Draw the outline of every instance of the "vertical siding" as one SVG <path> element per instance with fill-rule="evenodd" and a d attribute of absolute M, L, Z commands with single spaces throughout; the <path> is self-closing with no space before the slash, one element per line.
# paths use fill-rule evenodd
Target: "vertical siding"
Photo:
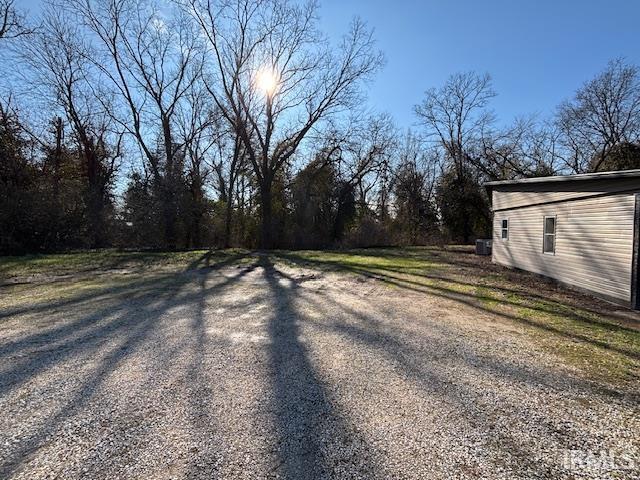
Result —
<path fill-rule="evenodd" d="M 604 197 L 569 201 L 544 205 L 539 205 L 495 212 L 493 230 L 493 262 L 534 272 L 599 294 L 626 302 L 630 301 L 632 266 L 635 199 L 633 194 L 614 194 Z M 544 254 L 542 250 L 544 216 L 557 216 L 555 255 Z M 509 220 L 509 237 L 506 241 L 501 239 L 501 222 L 504 218 Z M 499 196 L 501 192 L 493 192 Z"/>

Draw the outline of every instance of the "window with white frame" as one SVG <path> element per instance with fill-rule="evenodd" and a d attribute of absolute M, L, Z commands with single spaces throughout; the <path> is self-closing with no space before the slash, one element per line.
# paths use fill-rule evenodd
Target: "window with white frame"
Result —
<path fill-rule="evenodd" d="M 509 227 L 509 223 L 508 219 L 503 219 L 501 223 L 501 236 L 502 240 L 508 240 L 509 232 L 508 233 Z"/>
<path fill-rule="evenodd" d="M 543 246 L 543 253 L 550 254 L 555 254 L 556 236 L 556 216 L 545 216 L 544 219 Z"/>

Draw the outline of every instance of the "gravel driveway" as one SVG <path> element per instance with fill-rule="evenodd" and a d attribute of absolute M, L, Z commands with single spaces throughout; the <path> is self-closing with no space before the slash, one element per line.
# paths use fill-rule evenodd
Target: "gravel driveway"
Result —
<path fill-rule="evenodd" d="M 262 256 L 245 265 L 194 270 L 171 276 L 141 277 L 133 286 L 108 288 L 31 308 L 0 311 L 0 479 L 196 478 L 435 478 L 640 478 L 640 411 L 637 391 L 621 390 L 583 377 L 537 347 L 524 328 L 450 299 L 387 286 L 373 279 L 272 263 L 269 257 Z"/>

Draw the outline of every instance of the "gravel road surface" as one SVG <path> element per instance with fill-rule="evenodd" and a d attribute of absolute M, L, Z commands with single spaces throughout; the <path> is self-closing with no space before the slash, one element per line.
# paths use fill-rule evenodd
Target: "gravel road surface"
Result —
<path fill-rule="evenodd" d="M 160 278 L 141 278 L 135 288 L 112 288 L 32 308 L 0 311 L 0 479 L 114 479 L 409 478 L 441 479 L 640 478 L 640 406 L 638 392 L 619 389 L 596 380 L 588 380 L 533 343 L 523 327 L 443 297 L 387 286 L 373 279 L 275 264 L 266 256 L 244 265 L 201 269 Z"/>

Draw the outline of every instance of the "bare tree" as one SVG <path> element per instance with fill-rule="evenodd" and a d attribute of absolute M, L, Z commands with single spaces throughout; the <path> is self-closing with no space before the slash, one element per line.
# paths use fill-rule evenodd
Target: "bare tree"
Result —
<path fill-rule="evenodd" d="M 553 122 L 547 121 L 539 122 L 533 118 L 517 121 L 515 128 L 515 142 L 517 142 L 519 155 L 525 167 L 524 176 L 529 177 L 558 175 L 564 171 L 562 152 L 560 140 L 560 132 Z"/>
<path fill-rule="evenodd" d="M 236 199 L 237 182 L 246 169 L 246 158 L 242 142 L 225 120 L 216 106 L 211 104 L 211 98 L 207 91 L 199 85 L 188 96 L 187 101 L 181 110 L 180 129 L 184 142 L 187 161 L 187 174 L 194 210 L 194 235 L 197 231 L 204 211 L 199 207 L 204 200 L 204 189 L 207 184 L 212 185 L 219 199 L 224 205 L 224 222 L 223 245 L 228 248 L 231 243 L 231 235 L 233 220 L 233 212 Z"/>
<path fill-rule="evenodd" d="M 373 198 L 377 197 L 379 201 L 379 207 L 384 211 L 387 204 L 386 198 L 390 185 L 384 185 L 384 181 L 390 181 L 390 165 L 397 142 L 396 130 L 391 118 L 385 114 L 381 114 L 368 117 L 363 121 L 358 122 L 350 129 L 341 153 L 337 161 L 337 169 L 345 185 L 356 190 L 358 204 L 362 212 L 371 208 L 373 204 Z"/>
<path fill-rule="evenodd" d="M 233 131 L 226 129 L 225 134 L 219 138 L 217 144 L 217 155 L 214 161 L 213 166 L 215 173 L 214 185 L 217 192 L 225 207 L 223 245 L 227 247 L 231 246 L 231 241 L 234 212 L 234 207 L 237 201 L 238 181 L 243 177 L 247 177 L 249 172 L 248 170 L 249 166 L 247 161 L 246 150 L 240 137 Z"/>
<path fill-rule="evenodd" d="M 121 152 L 122 132 L 115 129 L 110 115 L 106 113 L 89 86 L 93 81 L 91 65 L 87 60 L 88 48 L 78 28 L 53 9 L 46 9 L 40 29 L 22 43 L 22 61 L 31 67 L 30 81 L 33 90 L 41 93 L 44 98 L 51 98 L 54 106 L 60 109 L 71 127 L 86 184 L 86 201 L 90 240 L 90 246 L 95 248 L 107 245 L 108 215 L 112 204 L 110 190 L 113 183 Z M 55 122 L 57 152 L 61 149 L 62 131 L 62 118 Z"/>
<path fill-rule="evenodd" d="M 207 92 L 199 85 L 191 89 L 185 97 L 186 101 L 181 103 L 177 117 L 177 127 L 179 142 L 184 148 L 186 184 L 190 196 L 189 209 L 189 218 L 187 222 L 187 235 L 186 244 L 190 247 L 202 247 L 204 217 L 207 212 L 206 186 L 210 182 L 213 169 L 210 159 L 218 144 L 222 141 L 223 134 L 221 126 L 221 118 L 212 107 Z"/>
<path fill-rule="evenodd" d="M 395 218 L 398 224 L 398 229 L 401 234 L 401 240 L 413 245 L 438 238 L 438 222 L 435 198 L 436 181 L 441 159 L 438 149 L 434 148 L 426 149 L 422 141 L 414 134 L 409 131 L 402 141 L 398 149 L 398 164 L 394 171 L 393 187 Z"/>
<path fill-rule="evenodd" d="M 565 164 L 576 173 L 591 171 L 597 172 L 608 158 L 614 147 L 623 143 L 634 143 L 640 141 L 640 78 L 637 67 L 620 59 L 610 62 L 606 69 L 578 90 L 572 100 L 564 102 L 558 109 L 557 121 L 566 151 Z"/>
<path fill-rule="evenodd" d="M 489 101 L 496 95 L 492 88 L 490 75 L 479 75 L 473 72 L 453 74 L 447 81 L 444 86 L 438 89 L 434 88 L 427 90 L 424 101 L 415 107 L 415 112 L 424 125 L 428 138 L 435 138 L 445 151 L 450 161 L 452 161 L 459 177 L 463 175 L 468 158 L 468 154 L 482 133 L 493 120 L 493 115 L 488 109 Z"/>
<path fill-rule="evenodd" d="M 428 201 L 432 202 L 434 198 L 436 181 L 441 167 L 442 159 L 438 148 L 425 148 L 423 140 L 413 132 L 409 131 L 399 144 L 398 151 L 398 169 L 403 165 L 409 165 L 411 170 L 421 172 L 424 179 L 424 193 Z"/>
<path fill-rule="evenodd" d="M 233 2 L 210 0 L 184 0 L 183 4 L 195 20 L 208 42 L 209 72 L 207 87 L 215 102 L 241 141 L 247 157 L 253 169 L 259 189 L 261 213 L 261 247 L 272 247 L 272 190 L 275 178 L 294 154 L 309 132 L 323 120 L 355 104 L 361 83 L 377 70 L 382 62 L 381 55 L 374 50 L 372 35 L 361 22 L 355 21 L 337 50 L 332 49 L 317 30 L 316 21 L 317 4 L 313 2 L 300 5 L 284 0 L 240 0 Z"/>
<path fill-rule="evenodd" d="M 476 168 L 491 180 L 523 178 L 529 177 L 555 175 L 561 170 L 561 150 L 558 138 L 559 132 L 552 124 L 536 122 L 535 117 L 523 117 L 516 119 L 513 125 L 499 129 L 486 129 L 479 137 L 476 145 L 469 154 L 469 158 Z"/>
<path fill-rule="evenodd" d="M 476 169 L 473 160 L 473 150 L 488 127 L 493 121 L 493 115 L 488 109 L 489 102 L 496 95 L 492 88 L 489 75 L 479 75 L 473 72 L 453 74 L 440 89 L 433 88 L 427 91 L 424 101 L 415 107 L 415 112 L 424 125 L 427 138 L 434 139 L 443 150 L 449 165 L 449 171 L 454 174 L 453 185 L 458 189 L 457 196 L 460 202 L 457 207 L 463 221 L 462 236 L 466 244 L 472 233 L 471 207 L 466 200 L 469 182 Z"/>
<path fill-rule="evenodd" d="M 386 114 L 369 114 L 357 112 L 346 122 L 333 122 L 331 126 L 313 137 L 316 142 L 321 142 L 322 147 L 313 155 L 318 173 L 326 166 L 332 166 L 340 182 L 340 187 L 337 193 L 337 210 L 334 220 L 332 236 L 339 239 L 342 228 L 343 209 L 348 207 L 347 198 L 354 196 L 361 215 L 377 210 L 384 216 L 387 210 L 392 178 L 391 171 L 391 163 L 397 142 L 396 129 L 390 116 Z"/>
<path fill-rule="evenodd" d="M 184 146 L 178 140 L 176 121 L 179 104 L 185 100 L 188 93 L 201 77 L 201 60 L 199 56 L 198 37 L 180 10 L 168 10 L 153 2 L 139 2 L 135 0 L 69 0 L 66 4 L 90 30 L 98 40 L 99 47 L 92 59 L 104 78 L 108 80 L 123 106 L 112 111 L 113 117 L 137 142 L 152 176 L 161 194 L 165 242 L 168 248 L 176 247 L 177 189 L 182 172 L 182 162 L 184 158 Z"/>
<path fill-rule="evenodd" d="M 9 39 L 19 37 L 33 33 L 33 29 L 27 26 L 27 22 L 24 15 L 15 8 L 15 0 L 0 0 L 0 39 Z"/>

